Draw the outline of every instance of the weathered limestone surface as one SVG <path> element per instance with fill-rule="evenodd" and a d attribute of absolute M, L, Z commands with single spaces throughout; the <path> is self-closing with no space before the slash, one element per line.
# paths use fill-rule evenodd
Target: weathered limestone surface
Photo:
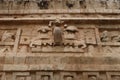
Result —
<path fill-rule="evenodd" d="M 0 80 L 57 80 L 120 80 L 120 0 L 0 0 Z"/>

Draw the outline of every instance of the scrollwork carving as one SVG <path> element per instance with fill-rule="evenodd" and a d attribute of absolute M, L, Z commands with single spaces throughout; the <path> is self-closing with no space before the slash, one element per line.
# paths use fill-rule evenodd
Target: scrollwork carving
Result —
<path fill-rule="evenodd" d="M 14 41 L 15 39 L 15 34 L 13 33 L 11 33 L 7 31 L 5 31 L 2 36 L 1 40 L 2 42 L 9 41 Z"/>
<path fill-rule="evenodd" d="M 101 40 L 102 42 L 106 42 L 110 41 L 110 36 L 108 31 L 103 31 L 101 35 Z"/>

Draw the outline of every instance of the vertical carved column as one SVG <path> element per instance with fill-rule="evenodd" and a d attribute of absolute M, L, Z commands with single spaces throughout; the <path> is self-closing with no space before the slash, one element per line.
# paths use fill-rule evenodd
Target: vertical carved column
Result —
<path fill-rule="evenodd" d="M 14 45 L 13 52 L 16 53 L 18 48 L 19 43 L 20 39 L 21 31 L 20 27 L 17 31 L 16 37 Z"/>

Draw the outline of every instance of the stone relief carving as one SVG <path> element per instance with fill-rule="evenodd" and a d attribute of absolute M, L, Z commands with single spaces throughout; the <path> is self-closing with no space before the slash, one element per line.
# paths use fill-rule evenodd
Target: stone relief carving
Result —
<path fill-rule="evenodd" d="M 0 42 L 0 53 L 9 52 L 13 52 L 11 51 L 16 52 L 17 51 L 19 39 L 20 35 L 19 34 L 21 31 L 18 29 L 10 29 L 4 28 L 6 29 L 0 29 L 1 33 Z M 16 46 L 16 47 L 15 48 L 15 46 Z"/>
<path fill-rule="evenodd" d="M 78 79 L 83 80 L 120 80 L 120 72 L 118 71 L 114 72 L 116 71 L 112 72 L 103 72 L 106 74 L 102 74 L 102 76 L 100 72 L 88 71 L 90 72 L 79 71 L 81 72 L 77 71 L 69 72 L 59 71 L 56 73 L 53 71 L 47 72 L 49 71 L 34 71 L 31 75 L 32 70 L 31 72 L 23 72 L 17 71 L 19 72 L 15 72 L 11 73 L 11 76 L 7 78 L 7 75 L 6 74 L 10 72 L 0 72 L 0 78 L 1 78 L 0 80 L 10 80 L 8 79 L 13 80 L 52 80 L 56 79 L 61 80 L 80 80 Z M 54 74 L 56 75 L 53 75 Z"/>
<path fill-rule="evenodd" d="M 37 45 L 52 45 L 52 39 L 50 42 L 50 38 L 49 33 L 51 30 L 48 26 L 43 26 L 39 28 L 38 27 L 37 33 L 38 31 L 38 35 L 34 38 L 31 40 L 30 47 L 33 47 Z"/>
<path fill-rule="evenodd" d="M 53 73 L 54 72 L 37 72 L 36 75 L 36 80 L 53 80 L 53 76 L 54 78 Z"/>
<path fill-rule="evenodd" d="M 65 80 L 73 80 L 73 77 L 71 76 L 67 76 Z"/>
<path fill-rule="evenodd" d="M 49 8 L 50 0 L 37 0 L 37 3 L 40 9 L 48 9 Z"/>
<path fill-rule="evenodd" d="M 29 36 L 25 35 L 21 35 L 23 36 L 18 35 L 18 32 L 20 33 L 22 31 L 18 31 L 16 30 L 18 29 L 14 29 L 14 31 L 13 31 L 9 29 L 0 29 L 1 30 L 0 45 L 0 53 L 8 52 L 12 52 L 14 50 L 12 49 L 17 50 L 17 49 L 14 49 L 15 43 L 16 41 L 16 37 L 21 37 L 22 38 L 24 37 L 29 40 L 28 42 L 21 43 L 19 45 L 20 45 L 19 50 L 21 52 L 28 52 L 28 51 L 33 53 L 45 52 L 55 52 L 53 51 L 60 52 L 79 52 L 84 53 L 85 51 L 90 52 L 91 52 L 95 51 L 97 44 L 97 40 L 96 35 L 95 28 L 85 28 L 77 26 L 72 25 L 68 25 L 64 23 L 66 22 L 59 20 L 61 19 L 55 19 L 57 20 L 50 21 L 48 26 L 46 25 L 39 26 L 33 31 L 37 33 L 32 35 L 37 35 L 30 38 L 26 38 Z M 103 52 L 106 53 L 112 53 L 117 52 L 115 53 L 120 53 L 119 49 L 120 35 L 119 31 L 115 30 L 105 29 L 100 28 L 100 36 L 98 35 L 100 38 Z M 17 41 L 19 42 L 19 38 L 18 39 Z M 18 48 L 18 43 L 17 42 L 17 46 Z M 29 42 L 30 41 L 30 44 Z"/>
<path fill-rule="evenodd" d="M 50 76 L 44 75 L 46 76 L 42 76 L 42 80 L 50 80 Z"/>
<path fill-rule="evenodd" d="M 70 9 L 79 9 L 78 7 L 85 9 L 86 7 L 89 8 L 87 4 L 90 4 L 87 2 L 94 3 L 93 5 L 97 5 L 95 4 L 101 5 L 94 8 L 96 9 L 99 8 L 104 9 L 102 8 L 107 9 L 114 9 L 112 8 L 117 9 L 119 10 L 120 8 L 120 1 L 118 0 L 96 0 L 92 2 L 87 0 L 64 0 L 66 1 L 62 0 L 1 0 L 2 6 L 13 10 L 14 9 L 18 9 L 14 7 L 16 7 L 16 6 L 21 9 L 27 9 L 25 8 L 33 9 L 33 7 L 34 5 L 34 9 L 38 10 L 39 9 L 43 10 L 52 9 L 58 8 L 59 9 L 66 9 L 66 7 Z"/>
<path fill-rule="evenodd" d="M 72 72 L 61 72 L 61 73 L 60 77 L 61 75 L 61 80 L 76 80 L 77 78 L 76 77 L 76 73 Z"/>
<path fill-rule="evenodd" d="M 83 74 L 84 80 L 99 80 L 100 78 L 100 74 L 97 72 L 84 72 Z"/>
<path fill-rule="evenodd" d="M 86 8 L 86 0 L 79 0 L 80 7 L 82 8 Z"/>
<path fill-rule="evenodd" d="M 22 72 L 24 73 L 20 72 L 16 72 L 14 73 L 13 74 L 13 80 L 31 80 L 31 77 L 29 72 Z"/>
<path fill-rule="evenodd" d="M 66 5 L 70 10 L 73 6 L 74 8 L 75 2 L 75 0 L 67 0 L 66 3 Z"/>
<path fill-rule="evenodd" d="M 56 19 L 56 20 L 52 22 L 50 20 L 49 26 L 52 27 L 53 27 L 53 33 L 54 41 L 54 45 L 62 45 L 63 39 L 63 32 L 62 27 L 63 21 L 60 21 L 60 19 Z"/>
<path fill-rule="evenodd" d="M 108 80 L 120 80 L 120 73 L 118 72 L 108 72 L 106 73 L 107 75 Z"/>
<path fill-rule="evenodd" d="M 109 31 L 106 30 L 102 32 L 101 35 L 101 41 L 104 42 L 120 42 L 120 33 L 119 32 Z"/>
<path fill-rule="evenodd" d="M 11 77 L 7 78 L 7 75 L 6 74 L 10 72 L 0 72 L 0 75 L 1 79 L 0 80 L 10 80 L 8 79 L 15 80 L 52 80 L 56 79 L 61 80 L 79 80 L 79 78 L 78 74 L 75 73 L 81 73 L 80 76 L 81 76 L 80 80 L 105 80 L 103 79 L 110 80 L 120 80 L 120 75 L 119 74 L 120 72 L 111 72 L 111 75 L 109 72 L 105 72 L 104 77 L 101 75 L 100 74 L 98 78 L 98 75 L 94 75 L 86 76 L 82 74 L 87 74 L 92 73 L 93 75 L 93 72 L 92 71 L 88 72 L 81 71 L 81 72 L 76 71 L 72 72 L 66 72 L 62 71 L 64 72 L 59 72 L 59 70 L 57 74 L 51 71 L 51 72 L 40 71 L 39 73 L 39 71 L 35 71 L 34 73 L 34 77 L 30 72 L 13 72 L 13 76 L 12 74 Z M 101 72 L 97 72 L 98 74 Z M 96 73 L 95 71 L 94 73 Z M 53 75 L 54 74 L 56 75 Z M 87 78 L 84 78 L 85 77 Z"/>
<path fill-rule="evenodd" d="M 110 0 L 100 0 L 101 7 L 104 7 L 106 10 L 108 7 L 108 1 Z"/>
<path fill-rule="evenodd" d="M 78 31 L 78 29 L 74 26 L 68 26 L 65 30 L 66 33 L 65 38 L 68 40 L 75 40 L 76 38 L 76 34 Z"/>
<path fill-rule="evenodd" d="M 80 48 L 81 45 L 82 47 L 81 48 L 83 49 L 87 47 L 84 41 L 83 43 L 81 40 L 79 40 L 77 36 L 78 36 L 79 32 L 77 28 L 78 27 L 72 26 L 67 26 L 65 29 L 64 36 L 65 40 L 64 41 L 64 45 L 67 47 L 73 47 Z"/>
<path fill-rule="evenodd" d="M 111 39 L 113 42 L 120 42 L 120 35 L 114 35 L 116 36 L 112 36 Z"/>
<path fill-rule="evenodd" d="M 101 35 L 101 40 L 102 42 L 106 42 L 110 41 L 110 35 L 108 31 L 103 31 Z"/>
<path fill-rule="evenodd" d="M 113 75 L 112 80 L 120 80 L 120 76 L 119 75 L 117 76 L 118 75 L 114 76 Z"/>
<path fill-rule="evenodd" d="M 12 41 L 12 43 L 15 39 L 15 33 L 11 33 L 7 31 L 4 31 L 4 32 L 1 39 L 2 42 L 8 41 Z"/>
<path fill-rule="evenodd" d="M 102 32 L 100 29 L 100 38 L 102 46 L 103 52 L 106 53 L 117 53 L 115 54 L 120 53 L 118 49 L 119 49 L 120 44 L 118 43 L 120 43 L 119 40 L 119 35 L 120 35 L 119 31 L 110 29 L 104 29 L 104 32 L 103 30 L 102 28 Z"/>
<path fill-rule="evenodd" d="M 29 45 L 33 52 L 37 52 L 37 49 L 39 53 L 39 51 L 43 51 L 43 52 L 48 50 L 49 51 L 47 52 L 56 51 L 58 46 L 60 48 L 62 48 L 58 50 L 58 52 L 61 51 L 69 52 L 67 51 L 71 52 L 69 51 L 76 52 L 84 52 L 84 49 L 88 47 L 87 46 L 83 37 L 80 38 L 79 35 L 84 36 L 81 32 L 82 31 L 83 33 L 82 29 L 80 32 L 79 29 L 75 26 L 69 26 L 66 24 L 64 24 L 64 21 L 59 20 L 61 19 L 57 19 L 53 21 L 50 21 L 48 26 L 42 26 L 37 29 L 37 33 L 36 37 L 33 37 L 30 42 L 30 45 Z M 45 50 L 46 48 L 47 50 Z"/>
<path fill-rule="evenodd" d="M 90 76 L 88 80 L 96 80 L 98 79 L 94 76 Z"/>

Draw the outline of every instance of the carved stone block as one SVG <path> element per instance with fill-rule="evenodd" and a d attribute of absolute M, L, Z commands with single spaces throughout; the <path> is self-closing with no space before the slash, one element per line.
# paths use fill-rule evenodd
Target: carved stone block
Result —
<path fill-rule="evenodd" d="M 72 72 L 61 72 L 61 75 L 60 73 L 61 78 L 59 79 L 64 80 L 76 80 L 77 78 L 76 73 Z"/>
<path fill-rule="evenodd" d="M 36 80 L 54 80 L 53 76 L 53 72 L 36 72 Z"/>
<path fill-rule="evenodd" d="M 98 72 L 83 72 L 83 76 L 84 80 L 99 80 L 99 76 L 100 77 Z"/>
<path fill-rule="evenodd" d="M 14 72 L 13 75 L 13 80 L 31 80 L 31 77 L 29 72 Z"/>
<path fill-rule="evenodd" d="M 94 27 L 92 30 L 92 28 L 90 29 L 86 29 L 84 30 L 86 43 L 89 44 L 96 44 L 96 35 Z"/>
<path fill-rule="evenodd" d="M 18 45 L 18 44 L 20 37 L 21 30 L 19 29 L 13 29 L 5 28 L 1 28 L 0 31 L 1 32 L 0 39 L 0 43 L 1 49 L 0 53 L 9 52 L 13 52 L 11 51 L 16 52 L 17 51 Z M 3 46 L 5 47 L 2 47 Z"/>
<path fill-rule="evenodd" d="M 107 72 L 107 76 L 108 80 L 120 80 L 120 72 Z"/>

